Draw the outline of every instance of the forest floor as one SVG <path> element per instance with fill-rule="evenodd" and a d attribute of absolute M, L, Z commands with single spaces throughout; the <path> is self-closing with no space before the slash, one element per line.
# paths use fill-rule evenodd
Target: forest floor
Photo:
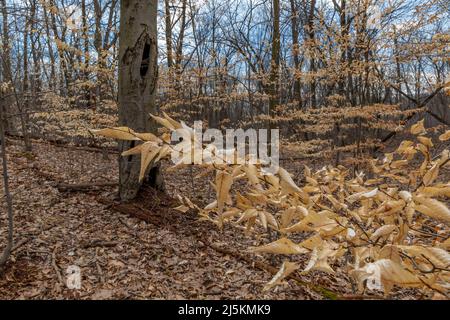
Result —
<path fill-rule="evenodd" d="M 149 195 L 140 199 L 140 210 L 151 214 L 143 220 L 115 210 L 114 199 L 117 193 L 117 186 L 107 186 L 81 191 L 69 192 L 57 187 L 62 183 L 118 182 L 117 154 L 96 152 L 35 142 L 33 152 L 24 154 L 20 140 L 8 140 L 8 160 L 11 192 L 14 205 L 15 224 L 14 249 L 12 256 L 0 278 L 0 299 L 260 299 L 324 299 L 316 286 L 328 288 L 339 296 L 352 295 L 353 291 L 349 279 L 343 274 L 330 275 L 317 271 L 305 276 L 298 276 L 304 283 L 293 280 L 268 292 L 261 290 L 273 275 L 267 271 L 272 266 L 277 269 L 282 262 L 281 258 L 250 254 L 246 250 L 251 246 L 267 243 L 270 239 L 247 236 L 241 231 L 229 225 L 222 232 L 209 222 L 198 220 L 194 213 L 181 213 L 171 209 L 174 205 L 170 197 L 177 193 L 185 195 L 201 205 L 208 202 L 215 196 L 207 181 L 195 179 L 196 169 L 188 168 L 174 173 L 164 173 L 168 196 Z M 71 266 L 81 267 L 82 287 L 78 291 L 66 287 L 67 270 Z M 4 245 L 6 237 L 6 208 L 3 204 L 0 222 L 0 243 Z M 392 298 L 414 298 L 414 292 L 403 291 L 392 294 Z M 301 169 L 301 163 L 290 163 L 290 167 Z M 307 261 L 298 258 L 299 263 L 306 265 Z"/>

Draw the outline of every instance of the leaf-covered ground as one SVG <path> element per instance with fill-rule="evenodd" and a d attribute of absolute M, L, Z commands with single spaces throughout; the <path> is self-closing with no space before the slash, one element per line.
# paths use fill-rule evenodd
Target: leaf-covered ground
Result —
<path fill-rule="evenodd" d="M 273 275 L 266 270 L 261 270 L 260 265 L 279 267 L 281 260 L 247 253 L 246 248 L 266 242 L 270 239 L 246 236 L 242 230 L 229 226 L 222 232 L 209 223 L 199 221 L 193 213 L 182 214 L 171 209 L 166 200 L 159 201 L 157 195 L 144 197 L 137 205 L 147 212 L 157 212 L 145 221 L 119 212 L 109 203 L 113 203 L 117 187 L 102 187 L 80 192 L 68 192 L 58 189 L 58 183 L 71 183 L 117 181 L 117 155 L 64 147 L 35 142 L 32 155 L 24 153 L 18 140 L 10 140 L 8 146 L 10 185 L 14 205 L 15 223 L 15 244 L 12 258 L 0 278 L 0 299 L 65 299 L 69 298 L 86 299 L 204 299 L 320 299 L 324 297 L 318 291 L 291 279 L 287 284 L 266 293 L 261 290 Z M 178 172 L 165 174 L 168 195 L 185 194 L 201 204 L 213 198 L 212 189 L 205 179 L 194 178 L 198 172 L 188 168 Z M 342 274 L 331 276 L 318 271 L 301 278 L 302 281 L 325 287 L 340 295 L 352 295 L 351 284 Z M 67 268 L 72 265 L 80 266 L 82 275 L 82 288 L 78 290 L 68 289 L 65 284 Z M 4 245 L 6 237 L 6 209 L 3 203 L 0 219 L 0 243 Z M 393 298 L 414 298 L 414 292 L 404 291 L 394 293 Z M 224 248 L 245 257 L 247 261 L 217 249 Z"/>

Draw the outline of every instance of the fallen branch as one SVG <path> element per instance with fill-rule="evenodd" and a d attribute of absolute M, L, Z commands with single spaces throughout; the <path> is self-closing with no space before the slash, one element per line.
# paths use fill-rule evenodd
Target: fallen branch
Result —
<path fill-rule="evenodd" d="M 117 186 L 119 184 L 116 182 L 92 182 L 88 183 L 72 184 L 62 183 L 58 183 L 56 186 L 59 191 L 74 191 L 72 192 L 79 191 L 84 191 L 92 188 L 103 187 L 113 186 Z"/>
<path fill-rule="evenodd" d="M 35 239 L 41 234 L 57 226 L 57 224 L 53 224 L 55 225 L 50 225 L 45 228 L 41 231 L 34 234 L 28 237 L 22 239 L 13 245 L 11 252 L 13 252 L 17 250 L 22 247 L 22 246 Z"/>
<path fill-rule="evenodd" d="M 96 247 L 113 247 L 118 245 L 118 242 L 114 241 L 110 241 L 98 239 L 96 239 L 92 241 L 84 244 L 82 246 L 84 249 Z"/>
<path fill-rule="evenodd" d="M 63 288 L 65 284 L 64 282 L 60 271 L 56 261 L 56 252 L 58 248 L 56 245 L 52 253 L 52 265 L 57 276 L 59 282 Z"/>
<path fill-rule="evenodd" d="M 114 148 L 103 147 L 94 145 L 89 146 L 71 145 L 68 143 L 60 140 L 52 139 L 39 139 L 33 138 L 30 140 L 34 143 L 38 143 L 52 145 L 59 147 L 68 149 L 84 151 L 100 153 L 114 154 L 118 154 L 118 151 Z M 21 134 L 7 133 L 8 139 L 21 140 L 25 139 Z"/>

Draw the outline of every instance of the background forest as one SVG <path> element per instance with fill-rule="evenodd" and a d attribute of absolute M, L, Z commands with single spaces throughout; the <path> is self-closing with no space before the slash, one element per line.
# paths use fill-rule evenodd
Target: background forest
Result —
<path fill-rule="evenodd" d="M 10 185 L 3 166 L 5 198 L 0 227 L 7 226 L 7 213 L 16 212 L 16 240 L 8 230 L 0 230 L 0 239 L 9 239 L 12 256 L 0 278 L 1 298 L 228 298 L 377 298 L 391 294 L 390 298 L 448 298 L 450 258 L 448 252 L 449 193 L 448 156 L 450 113 L 450 0 L 169 0 L 153 1 L 125 0 L 0 0 L 0 104 L 2 125 L 9 145 Z M 164 133 L 192 123 L 201 119 L 208 128 L 280 128 L 281 145 L 280 165 L 286 168 L 274 182 L 263 181 L 259 168 L 213 167 L 204 172 L 199 167 L 171 168 L 163 160 Z M 166 127 L 153 130 L 151 138 L 108 131 L 90 130 L 127 125 L 124 94 L 126 58 L 132 47 L 122 56 L 118 41 L 134 37 L 123 29 L 142 19 L 145 13 L 134 15 L 124 9 L 137 3 L 136 7 L 157 4 L 151 18 L 156 20 L 156 41 L 145 42 L 138 73 L 155 85 L 151 103 L 154 122 Z M 145 190 L 132 205 L 117 200 L 117 184 L 122 200 L 131 200 L 122 193 L 124 162 L 117 166 L 117 148 L 127 156 L 146 155 L 141 145 L 149 145 L 156 150 L 146 165 L 164 173 L 164 191 Z M 350 271 L 344 266 L 357 256 L 398 277 L 383 279 L 384 290 L 378 286 L 368 293 L 361 289 L 363 266 L 357 266 Z M 69 265 L 81 266 L 84 276 L 83 291 L 68 290 L 64 273 Z M 320 225 L 289 227 L 316 212 L 337 213 L 316 218 L 333 224 L 333 232 Z M 245 252 L 255 246 L 257 265 L 265 274 L 254 273 Z M 414 280 L 396 265 L 375 264 L 385 260 L 400 264 L 414 274 Z M 301 242 L 314 233 L 320 234 L 320 245 Z M 230 188 L 234 180 L 248 178 L 249 190 L 242 183 Z M 239 232 L 223 222 L 236 218 Z M 282 255 L 303 254 L 309 256 L 287 260 Z M 2 164 L 6 164 L 6 148 L 2 142 Z M 350 238 L 364 238 L 363 242 L 348 243 Z M 297 268 L 314 273 L 296 275 Z M 356 235 L 337 237 L 343 230 Z M 290 232 L 303 233 L 287 241 Z M 197 261 L 198 252 L 207 259 L 202 262 Z M 290 286 L 277 286 L 288 278 Z M 400 216 L 386 218 L 386 212 Z M 328 264 L 336 264 L 337 274 Z M 218 228 L 211 231 L 210 222 Z"/>
<path fill-rule="evenodd" d="M 159 76 L 157 95 L 159 109 L 169 112 L 182 120 L 207 120 L 209 127 L 263 126 L 269 119 L 283 130 L 283 136 L 301 153 L 312 154 L 329 149 L 363 152 L 398 127 L 404 116 L 427 105 L 427 125 L 448 123 L 448 99 L 442 92 L 449 67 L 449 2 L 444 0 L 424 1 L 403 0 L 263 1 L 167 1 L 158 4 L 158 54 Z M 9 107 L 8 118 L 12 123 L 8 129 L 17 133 L 80 143 L 90 143 L 86 128 L 114 124 L 116 115 L 119 1 L 2 1 L 2 54 L 1 77 Z"/>

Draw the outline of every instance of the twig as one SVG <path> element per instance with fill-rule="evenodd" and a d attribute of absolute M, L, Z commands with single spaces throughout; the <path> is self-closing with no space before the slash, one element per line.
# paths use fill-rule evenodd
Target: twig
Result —
<path fill-rule="evenodd" d="M 104 273 L 103 272 L 99 262 L 98 255 L 98 249 L 100 248 L 96 248 L 95 253 L 95 263 L 97 270 L 98 273 L 100 278 L 101 283 L 104 283 L 105 281 Z"/>
<path fill-rule="evenodd" d="M 58 248 L 56 245 L 52 253 L 52 265 L 57 276 L 58 280 L 63 287 L 65 285 L 60 271 L 56 261 L 56 252 Z"/>

